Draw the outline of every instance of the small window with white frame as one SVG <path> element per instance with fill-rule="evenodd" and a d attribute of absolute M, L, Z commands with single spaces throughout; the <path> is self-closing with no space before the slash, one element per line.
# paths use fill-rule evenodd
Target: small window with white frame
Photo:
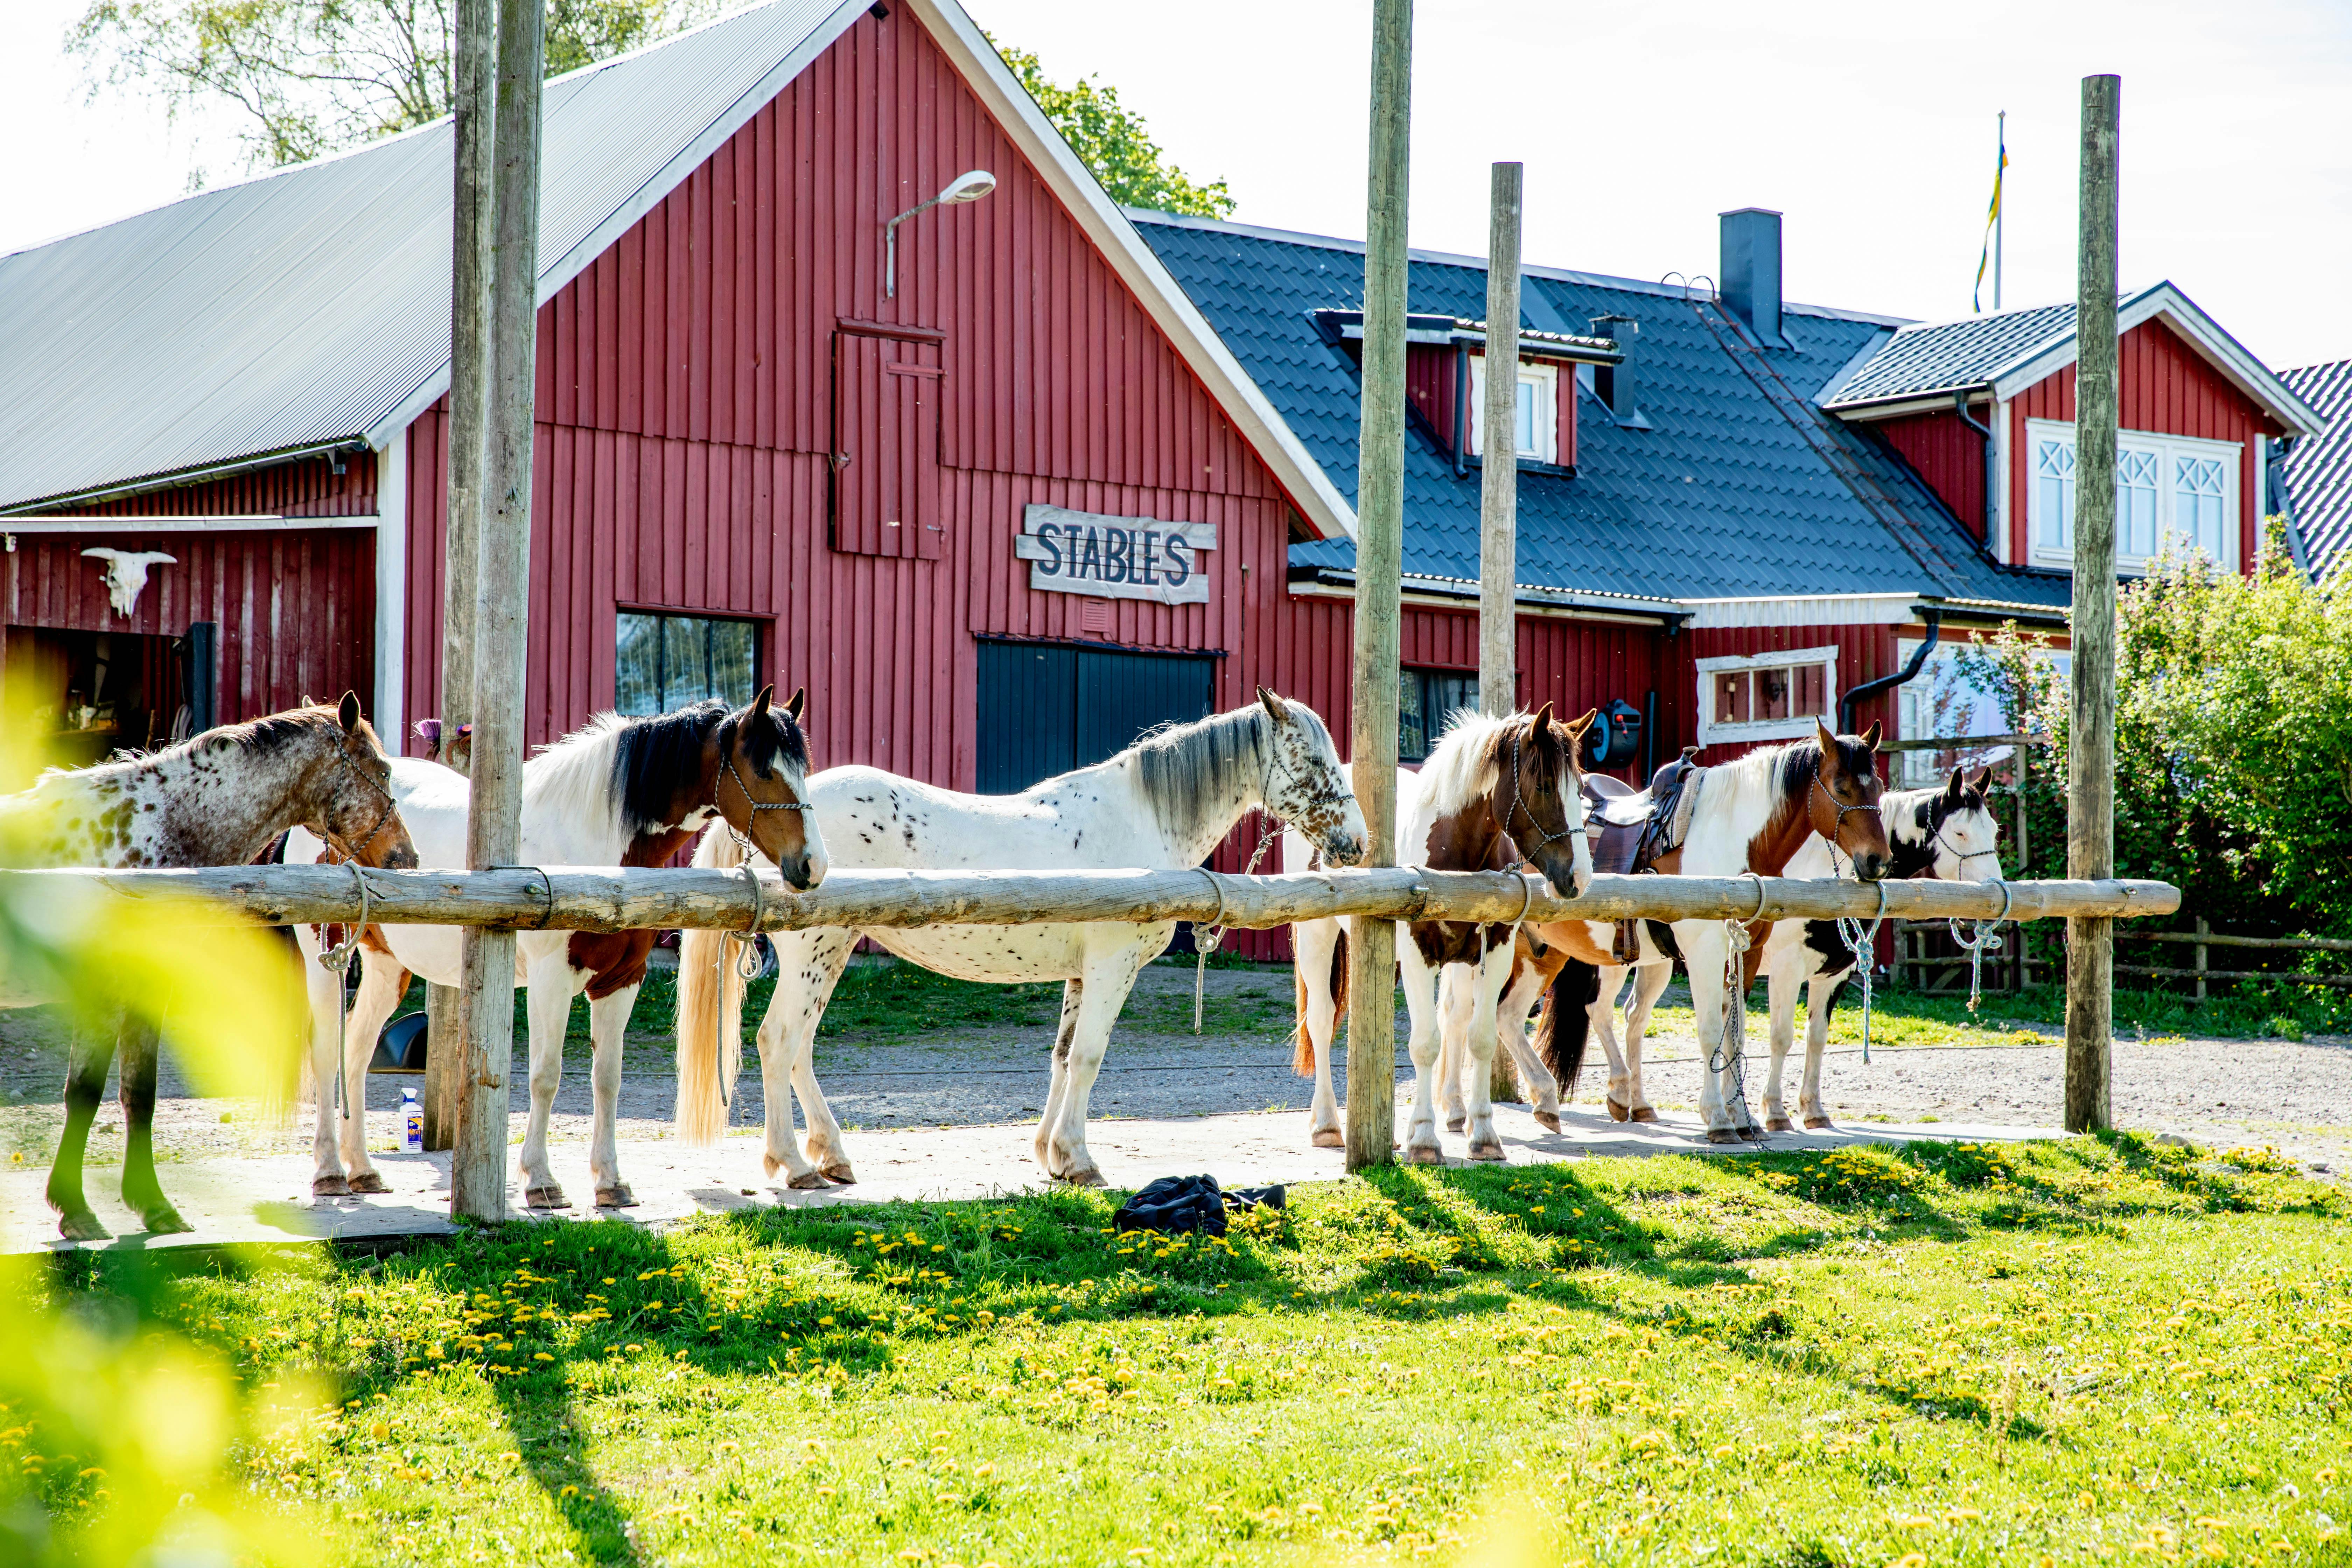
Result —
<path fill-rule="evenodd" d="M 2168 548 L 2177 554 L 2198 550 L 2225 571 L 2239 565 L 2236 527 L 2241 445 L 2125 430 L 2117 436 L 2116 561 L 2120 571 L 2140 572 Z M 2028 420 L 2027 441 L 2032 483 L 2029 494 L 2030 530 L 2034 564 L 2066 566 L 2073 559 L 2077 499 L 2074 427 L 2070 423 Z"/>
<path fill-rule="evenodd" d="M 1549 363 L 1521 363 L 1517 368 L 1518 390 L 1516 418 L 1517 456 L 1521 459 L 1549 464 L 1558 463 L 1558 367 Z M 1471 456 L 1483 456 L 1483 425 L 1485 403 L 1485 356 L 1471 355 L 1470 405 L 1466 419 Z"/>
<path fill-rule="evenodd" d="M 1836 711 L 1838 648 L 1833 646 L 1752 655 L 1708 658 L 1696 660 L 1700 744 L 1711 744 L 1797 739 L 1813 734 L 1815 720 L 1829 721 Z"/>

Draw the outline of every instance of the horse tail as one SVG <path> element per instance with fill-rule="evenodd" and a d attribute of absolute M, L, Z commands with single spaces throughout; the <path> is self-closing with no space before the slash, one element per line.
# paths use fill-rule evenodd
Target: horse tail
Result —
<path fill-rule="evenodd" d="M 678 952 L 677 1021 L 677 1094 L 673 1122 L 679 1137 L 691 1144 L 709 1144 L 720 1136 L 740 1062 L 744 982 L 738 972 L 724 931 L 690 928 L 682 931 Z M 730 834 L 715 828 L 705 834 L 691 860 L 697 868 L 732 868 L 742 864 L 743 855 Z"/>
<path fill-rule="evenodd" d="M 1299 1078 L 1313 1078 L 1317 1071 L 1317 1048 L 1308 1027 L 1307 1016 L 1307 996 L 1305 977 L 1294 969 L 1297 1022 L 1294 1042 L 1294 1070 Z M 1341 921 L 1326 983 L 1333 1003 L 1333 1030 L 1336 1042 L 1338 1026 L 1346 1017 L 1348 994 L 1348 941 L 1346 922 Z"/>
<path fill-rule="evenodd" d="M 1595 965 L 1570 957 L 1555 976 L 1537 1034 L 1536 1045 L 1538 1055 L 1559 1086 L 1559 1092 L 1563 1102 L 1570 1098 L 1576 1084 L 1589 1041 L 1591 1024 L 1590 1006 L 1600 998 L 1600 971 Z"/>

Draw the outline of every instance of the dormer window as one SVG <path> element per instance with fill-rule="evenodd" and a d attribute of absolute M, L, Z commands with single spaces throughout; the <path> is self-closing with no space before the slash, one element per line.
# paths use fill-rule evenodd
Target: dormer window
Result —
<path fill-rule="evenodd" d="M 1517 390 L 1516 420 L 1516 455 L 1521 459 L 1548 464 L 1559 464 L 1558 367 L 1550 363 L 1521 363 L 1517 368 Z M 1484 355 L 1472 355 L 1468 428 L 1471 455 L 1483 457 L 1486 360 Z"/>
<path fill-rule="evenodd" d="M 2241 451 L 2240 445 L 2128 430 L 2118 433 L 2116 472 L 2116 553 L 2118 569 L 2139 573 L 2168 549 L 2178 555 L 2198 551 L 2225 572 L 2237 567 L 2237 487 Z M 2065 567 L 2072 563 L 2077 509 L 2077 462 L 2072 424 L 2030 419 L 2027 423 L 2030 531 L 2034 563 Z"/>

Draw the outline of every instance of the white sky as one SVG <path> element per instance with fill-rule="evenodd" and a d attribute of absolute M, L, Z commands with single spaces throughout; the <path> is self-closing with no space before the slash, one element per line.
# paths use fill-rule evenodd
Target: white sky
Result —
<path fill-rule="evenodd" d="M 2104 69 L 2124 76 L 2122 274 L 2127 288 L 2169 277 L 2274 369 L 2352 355 L 2352 5 L 2344 0 L 2137 0 L 2130 5 L 2058 0 L 1931 6 L 1868 0 L 1695 0 L 1676 6 L 1423 0 L 1417 15 L 1412 228 L 1415 245 L 1483 254 L 1488 162 L 1511 157 L 1527 163 L 1528 261 L 1640 278 L 1716 271 L 1717 211 L 1754 204 L 1785 211 L 1786 289 L 1796 300 L 1932 319 L 1966 313 L 1992 168 L 1994 112 L 2007 109 L 2011 161 L 2005 300 L 2014 306 L 2072 295 L 2079 77 Z M 1230 181 L 1242 221 L 1351 237 L 1362 235 L 1370 10 L 1361 0 L 1184 0 L 1179 6 L 1103 5 L 1100 0 L 967 0 L 977 19 L 1003 41 L 1035 50 L 1057 80 L 1088 73 L 1116 86 L 1189 174 Z M 147 101 L 119 89 L 87 102 L 82 67 L 60 45 L 85 0 L 0 0 L 0 143 L 12 149 L 0 211 L 0 251 L 174 197 L 200 161 L 217 183 L 241 169 L 224 121 L 173 128 Z"/>

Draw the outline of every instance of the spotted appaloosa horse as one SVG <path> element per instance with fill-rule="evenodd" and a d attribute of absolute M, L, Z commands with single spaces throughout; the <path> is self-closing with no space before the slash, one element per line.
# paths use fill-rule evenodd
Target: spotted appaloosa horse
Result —
<path fill-rule="evenodd" d="M 1874 764 L 1880 727 L 1874 722 L 1864 735 L 1839 737 L 1818 723 L 1815 738 L 1760 749 L 1706 769 L 1682 847 L 1654 863 L 1659 871 L 1698 876 L 1780 876 L 1813 836 L 1835 845 L 1860 880 L 1877 880 L 1894 862 L 1880 809 L 1884 791 Z M 1533 1053 L 1519 1061 L 1523 1073 L 1536 1064 L 1554 1086 L 1533 1085 L 1539 1109 L 1557 1116 L 1558 1085 L 1573 1083 L 1596 1016 L 1600 1017 L 1614 1084 L 1625 1072 L 1604 1017 L 1594 1009 L 1606 972 L 1619 964 L 1611 949 L 1615 928 L 1608 922 L 1570 921 L 1529 928 L 1535 942 L 1561 952 Z M 1726 1027 L 1726 921 L 1696 919 L 1670 923 L 1671 949 L 1654 942 L 1647 922 L 1637 922 L 1643 965 L 1685 960 L 1704 1067 L 1699 1108 L 1711 1142 L 1761 1138 L 1743 1097 L 1735 1089 L 1741 1065 L 1721 1047 Z M 1763 925 L 1752 924 L 1741 977 L 1750 983 L 1762 959 Z"/>
<path fill-rule="evenodd" d="M 1589 886 L 1592 872 L 1576 752 L 1594 713 L 1563 725 L 1547 703 L 1539 712 L 1495 717 L 1459 711 L 1418 773 L 1399 777 L 1397 864 L 1450 870 L 1500 870 L 1531 858 L 1563 897 Z M 1510 972 L 1516 926 L 1434 921 L 1399 922 L 1397 952 L 1412 1024 L 1410 1049 L 1415 1068 L 1415 1092 L 1402 1145 L 1407 1163 L 1441 1163 L 1435 1105 L 1446 1099 L 1437 1065 L 1446 1039 L 1439 994 L 1440 974 L 1461 1001 L 1461 1046 L 1485 1073 L 1496 1049 L 1496 1002 Z M 1341 921 L 1330 919 L 1293 924 L 1294 965 L 1299 1005 L 1293 1065 L 1318 1079 L 1311 1137 L 1321 1147 L 1343 1142 L 1328 1072 L 1332 1039 L 1345 1009 Z M 1472 1161 L 1504 1159 L 1494 1128 L 1486 1079 L 1467 1085 L 1467 1100 L 1448 1128 L 1465 1131 Z M 1305 845 L 1285 842 L 1285 870 L 1307 869 Z"/>
<path fill-rule="evenodd" d="M 1261 689 L 1256 703 L 1152 733 L 1105 763 L 1046 780 L 1014 796 L 969 796 L 862 766 L 834 769 L 810 779 L 811 799 L 839 864 L 862 869 L 985 870 L 1199 867 L 1252 808 L 1301 826 L 1337 864 L 1360 859 L 1366 840 L 1362 817 L 1323 721 L 1309 707 Z M 1104 1182 L 1084 1140 L 1088 1098 L 1115 1021 L 1141 967 L 1166 949 L 1175 922 L 1101 922 L 792 931 L 776 934 L 779 982 L 759 1034 L 767 1113 L 766 1171 L 787 1169 L 795 1188 L 855 1179 L 837 1127 L 814 1077 L 810 1047 L 824 1006 L 861 933 L 901 957 L 961 979 L 1007 984 L 1064 980 L 1065 994 L 1045 1111 L 1034 1140 L 1034 1154 L 1050 1177 L 1084 1185 Z M 682 1136 L 707 1141 L 720 1129 L 740 1050 L 741 983 L 717 931 L 687 931 L 681 936 L 677 1122 Z M 739 864 L 737 847 L 714 836 L 697 849 L 696 865 Z M 793 1144 L 790 1096 L 798 1095 L 808 1129 L 807 1158 Z"/>
<path fill-rule="evenodd" d="M 749 707 L 732 712 L 716 699 L 654 718 L 599 717 L 524 763 L 520 861 L 538 865 L 662 866 L 715 818 L 753 839 L 796 889 L 816 886 L 827 870 L 823 838 L 805 805 L 809 753 L 801 727 L 802 696 L 777 709 L 764 689 Z M 549 1167 L 546 1139 L 552 1101 L 562 1081 L 563 1040 L 572 999 L 584 989 L 590 999 L 593 1114 L 589 1162 L 598 1207 L 628 1206 L 635 1201 L 618 1173 L 615 1126 L 623 1037 L 656 932 L 590 933 L 557 931 L 518 932 L 517 979 L 529 987 L 530 1110 L 520 1161 L 527 1207 L 562 1208 L 566 1201 Z M 458 983 L 460 932 L 457 927 L 383 925 L 362 938 L 363 977 L 351 1008 L 341 1061 L 347 1083 L 361 1086 L 379 1031 L 415 973 L 439 984 Z M 362 1091 L 347 1091 L 339 1150 L 328 1120 L 339 980 L 312 965 L 316 1069 L 322 1111 L 313 1188 L 316 1194 L 385 1190 L 366 1152 Z M 464 868 L 469 790 L 466 776 L 419 758 L 394 761 L 393 784 L 428 868 Z M 289 859 L 315 858 L 317 846 L 297 838 Z M 305 927 L 302 943 L 315 952 L 321 934 Z"/>
<path fill-rule="evenodd" d="M 389 788 L 389 761 L 352 693 L 335 705 L 308 707 L 209 731 L 171 748 L 89 768 L 47 773 L 27 792 L 0 798 L 5 841 L 31 864 L 110 868 L 220 866 L 249 863 L 289 826 L 307 826 L 365 866 L 414 868 L 417 855 Z M 126 1019 L 118 1033 L 123 1057 L 120 1092 L 127 1129 L 121 1196 L 152 1233 L 191 1229 L 163 1194 L 154 1173 L 152 1142 L 158 1041 L 152 1025 Z M 64 1134 L 47 1194 L 67 1239 L 99 1239 L 108 1235 L 82 1196 L 81 1161 L 118 1039 L 75 1040 L 68 1063 Z M 36 1005 L 49 998 L 13 989 L 0 973 L 0 1007 Z"/>

